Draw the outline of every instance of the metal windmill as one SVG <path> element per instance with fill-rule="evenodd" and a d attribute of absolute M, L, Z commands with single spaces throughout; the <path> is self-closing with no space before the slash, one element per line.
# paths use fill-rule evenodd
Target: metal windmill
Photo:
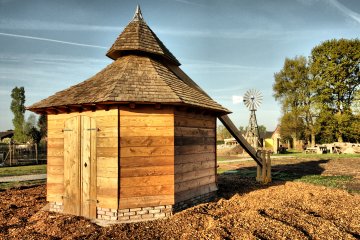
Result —
<path fill-rule="evenodd" d="M 252 146 L 256 149 L 262 146 L 260 139 L 258 126 L 255 112 L 260 105 L 263 99 L 262 95 L 258 90 L 254 89 L 249 89 L 245 94 L 243 98 L 243 101 L 246 107 L 248 107 L 250 111 L 250 115 L 249 124 L 247 128 L 246 129 L 245 138 L 250 144 Z"/>

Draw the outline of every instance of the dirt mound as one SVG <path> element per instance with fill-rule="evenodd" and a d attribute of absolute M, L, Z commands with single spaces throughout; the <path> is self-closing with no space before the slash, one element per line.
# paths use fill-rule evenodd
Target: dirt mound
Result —
<path fill-rule="evenodd" d="M 219 195 L 224 197 L 215 202 L 199 205 L 176 214 L 168 219 L 138 223 L 115 225 L 108 227 L 101 227 L 81 217 L 52 213 L 40 210 L 45 206 L 45 185 L 26 189 L 13 189 L 0 193 L 0 239 L 142 239 L 267 239 L 277 239 L 281 238 L 296 239 L 316 238 L 321 239 L 355 239 L 360 237 L 360 195 L 352 195 L 344 191 L 300 183 L 289 182 L 285 183 L 275 183 L 271 186 L 258 185 L 252 180 L 240 178 L 236 175 L 221 175 L 220 180 L 220 188 Z"/>
<path fill-rule="evenodd" d="M 243 154 L 244 152 L 243 148 L 239 145 L 235 145 L 237 146 L 229 147 L 221 147 L 223 148 L 218 147 L 217 152 L 218 156 L 232 156 L 240 154 Z"/>

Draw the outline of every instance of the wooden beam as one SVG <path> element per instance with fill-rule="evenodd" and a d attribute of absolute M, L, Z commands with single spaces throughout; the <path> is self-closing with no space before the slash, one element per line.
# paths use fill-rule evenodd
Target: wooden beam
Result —
<path fill-rule="evenodd" d="M 161 109 L 161 103 L 155 103 L 155 109 Z"/>
<path fill-rule="evenodd" d="M 263 162 L 262 158 L 258 155 L 256 151 L 246 140 L 242 135 L 238 128 L 236 127 L 227 115 L 226 115 L 219 117 L 219 119 L 231 134 L 245 151 L 256 161 L 258 165 L 263 166 L 262 162 Z"/>
<path fill-rule="evenodd" d="M 53 108 L 48 108 L 45 110 L 47 114 L 53 114 L 57 115 L 59 113 L 57 109 Z"/>
<path fill-rule="evenodd" d="M 136 104 L 134 103 L 129 103 L 130 110 L 131 109 L 135 109 L 136 108 Z"/>
<path fill-rule="evenodd" d="M 60 106 L 56 108 L 58 109 L 60 113 L 68 113 L 66 114 L 70 113 L 71 110 L 70 109 L 68 106 Z"/>
<path fill-rule="evenodd" d="M 110 107 L 110 105 L 102 104 L 97 104 L 96 107 L 97 109 L 102 110 L 109 111 Z"/>
<path fill-rule="evenodd" d="M 176 110 L 179 111 L 186 111 L 188 107 L 184 106 L 176 106 Z"/>

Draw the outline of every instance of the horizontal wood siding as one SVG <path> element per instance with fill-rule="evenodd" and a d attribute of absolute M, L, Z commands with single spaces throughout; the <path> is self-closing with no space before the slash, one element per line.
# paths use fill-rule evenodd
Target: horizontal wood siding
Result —
<path fill-rule="evenodd" d="M 137 107 L 134 109 L 123 107 L 120 108 L 120 184 L 119 209 L 166 205 L 174 204 L 174 117 L 172 108 L 155 109 L 152 105 L 148 107 Z"/>
<path fill-rule="evenodd" d="M 217 190 L 216 183 L 216 117 L 193 112 L 175 111 L 175 188 L 175 201 L 176 203 Z"/>
<path fill-rule="evenodd" d="M 110 109 L 109 111 L 99 110 L 94 112 L 90 111 L 79 113 L 75 113 L 52 115 L 48 115 L 48 155 L 47 170 L 48 174 L 47 179 L 47 200 L 50 201 L 62 202 L 62 197 L 64 193 L 64 135 L 63 131 L 65 121 L 72 117 L 82 115 L 94 118 L 96 121 L 96 127 L 98 128 L 96 141 L 97 143 L 96 149 L 97 161 L 97 166 L 96 171 L 97 175 L 96 184 L 98 206 L 106 208 L 117 208 L 118 204 L 118 118 L 118 109 Z"/>

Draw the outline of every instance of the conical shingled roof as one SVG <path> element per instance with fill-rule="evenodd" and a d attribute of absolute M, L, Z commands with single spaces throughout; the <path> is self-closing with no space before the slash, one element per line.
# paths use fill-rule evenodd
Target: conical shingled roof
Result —
<path fill-rule="evenodd" d="M 146 104 L 157 103 L 173 105 L 189 105 L 215 111 L 221 113 L 229 113 L 231 112 L 207 96 L 207 94 L 197 86 L 195 87 L 188 83 L 190 80 L 181 70 L 175 57 L 171 60 L 163 55 L 156 54 L 147 50 L 141 50 L 145 48 L 153 49 L 153 46 L 148 48 L 144 41 L 141 41 L 143 46 L 132 49 L 135 51 L 114 50 L 113 54 L 117 56 L 115 61 L 95 75 L 87 80 L 55 94 L 39 102 L 32 105 L 28 109 L 36 112 L 40 112 L 47 108 L 52 108 L 74 106 L 79 105 L 116 103 L 120 104 L 125 103 L 144 103 Z M 132 35 L 125 35 L 127 26 L 120 36 L 124 44 L 131 42 Z M 143 20 L 140 11 L 140 15 L 136 15 L 130 25 L 134 22 L 141 22 L 149 29 Z M 150 32 L 145 32 L 141 37 L 147 39 L 152 38 L 155 34 L 150 29 Z M 158 40 L 166 51 L 172 56 L 162 43 Z M 121 36 L 130 36 L 130 40 L 126 38 Z M 114 45 L 122 42 L 117 40 Z"/>
<path fill-rule="evenodd" d="M 165 46 L 156 35 L 148 26 L 144 20 L 139 6 L 138 5 L 133 19 L 125 28 L 108 51 L 106 55 L 110 58 L 114 60 L 127 53 L 133 51 L 138 51 L 145 52 L 159 56 L 164 58 L 179 66 L 181 65 L 177 59 L 173 55 Z"/>

